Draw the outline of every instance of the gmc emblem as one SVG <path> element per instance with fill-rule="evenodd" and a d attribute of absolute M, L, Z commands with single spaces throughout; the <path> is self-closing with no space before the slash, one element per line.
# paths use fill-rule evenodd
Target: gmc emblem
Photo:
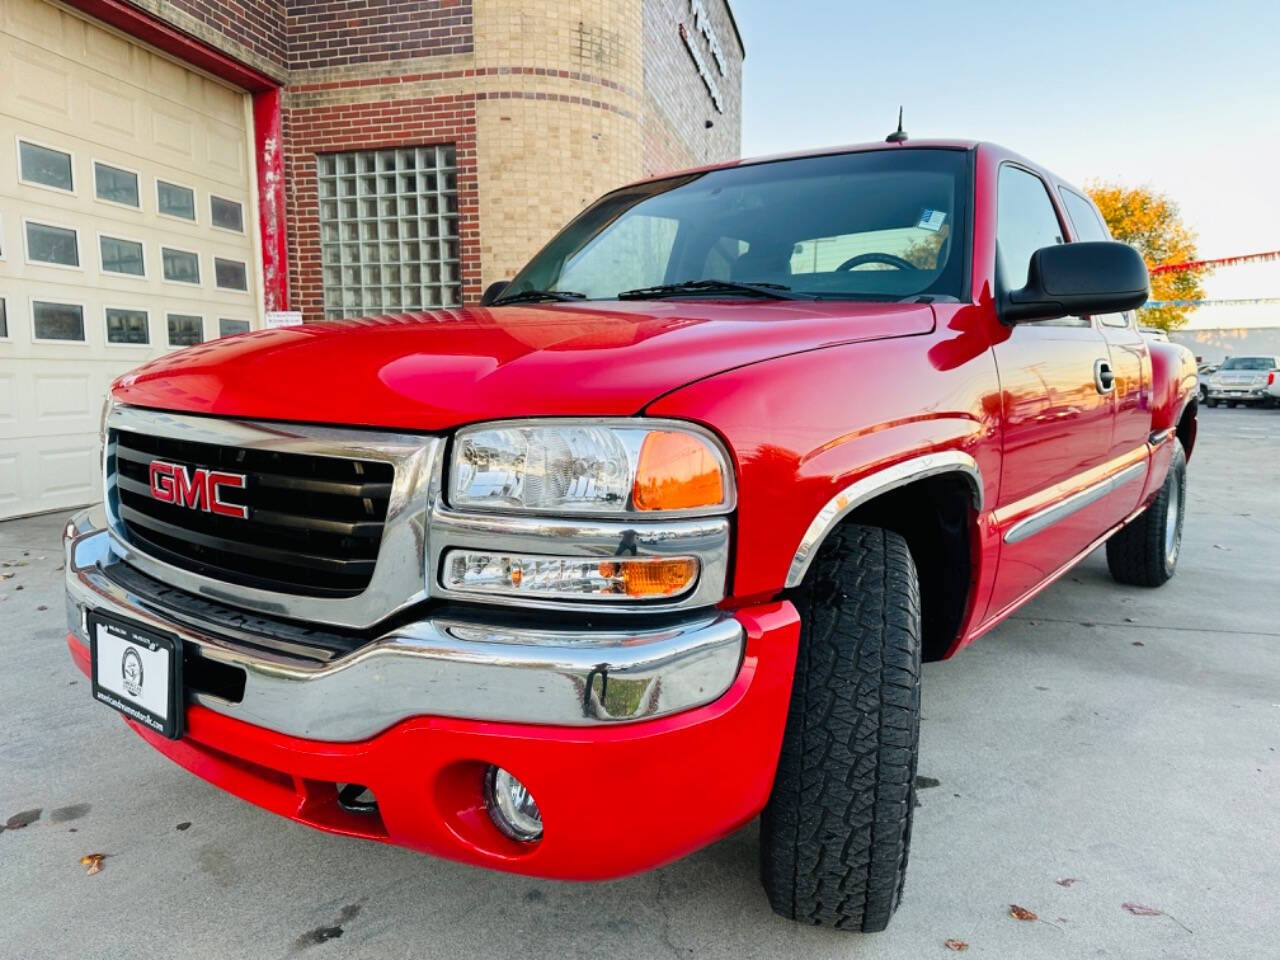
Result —
<path fill-rule="evenodd" d="M 182 465 L 159 461 L 152 461 L 149 468 L 150 490 L 153 499 L 178 506 L 244 519 L 248 517 L 248 507 L 223 501 L 220 494 L 225 488 L 245 489 L 246 477 L 242 475 L 216 471 L 201 467 L 188 468 Z"/>

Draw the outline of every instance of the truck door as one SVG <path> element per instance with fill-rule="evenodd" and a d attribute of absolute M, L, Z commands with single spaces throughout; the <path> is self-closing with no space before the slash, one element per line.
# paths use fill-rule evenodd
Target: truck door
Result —
<path fill-rule="evenodd" d="M 1091 318 L 1072 318 L 1017 324 L 994 350 L 1002 390 L 1003 464 L 995 518 L 1003 542 L 987 616 L 995 616 L 1036 588 L 1085 548 L 1106 526 L 1106 508 L 1091 487 L 1104 479 L 1112 447 L 1113 413 L 1108 344 Z M 1006 289 L 1022 287 L 1033 250 L 1065 241 L 1068 236 L 1044 181 L 1036 173 L 1005 163 L 998 177 L 996 282 Z"/>
<path fill-rule="evenodd" d="M 1138 329 L 1134 312 L 1096 316 L 1100 333 L 1107 342 L 1114 383 L 1112 400 L 1115 416 L 1111 448 L 1113 457 L 1119 457 L 1147 444 L 1151 427 L 1152 372 L 1150 353 L 1144 338 Z M 1081 241 L 1107 241 L 1113 238 L 1093 203 L 1069 188 L 1061 187 L 1059 193 L 1073 230 L 1074 239 Z M 1127 506 L 1118 502 L 1121 513 L 1117 521 L 1130 512 L 1140 491 L 1134 489 L 1134 502 Z"/>

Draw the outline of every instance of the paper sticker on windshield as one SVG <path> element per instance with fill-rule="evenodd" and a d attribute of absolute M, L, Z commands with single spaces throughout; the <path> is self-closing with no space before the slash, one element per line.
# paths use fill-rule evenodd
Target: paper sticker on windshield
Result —
<path fill-rule="evenodd" d="M 942 227 L 946 218 L 946 213 L 940 210 L 925 208 L 922 213 L 919 221 L 916 227 L 935 232 L 939 231 Z"/>

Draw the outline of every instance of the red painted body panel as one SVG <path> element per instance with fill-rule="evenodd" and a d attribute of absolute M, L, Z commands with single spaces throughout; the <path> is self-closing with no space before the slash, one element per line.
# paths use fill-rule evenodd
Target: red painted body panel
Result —
<path fill-rule="evenodd" d="M 935 321 L 927 305 L 779 303 L 734 302 L 649 302 L 465 309 L 281 328 L 203 344 L 154 360 L 117 380 L 113 392 L 119 401 L 154 408 L 237 417 L 360 425 L 435 432 L 485 419 L 554 415 L 632 415 L 663 393 L 705 376 L 770 357 L 848 342 L 927 332 Z"/>
<path fill-rule="evenodd" d="M 325 744 L 283 737 L 192 706 L 185 740 L 176 743 L 139 731 L 159 750 L 219 786 L 295 820 L 501 869 L 569 878 L 601 878 L 644 869 L 694 850 L 755 816 L 768 797 L 786 714 L 798 636 L 797 614 L 782 592 L 801 537 L 825 504 L 852 482 L 903 461 L 941 451 L 961 451 L 981 472 L 982 508 L 971 515 L 972 585 L 967 609 L 949 656 L 1050 584 L 1151 500 L 1167 474 L 1173 441 L 1148 443 L 1151 432 L 1174 427 L 1195 393 L 1194 362 L 1134 334 L 1068 324 L 1002 325 L 995 306 L 996 183 L 1000 164 L 1011 161 L 1058 181 L 1015 155 L 989 145 L 945 144 L 975 151 L 970 298 L 964 303 L 896 304 L 702 299 L 462 309 L 266 331 L 194 347 L 153 362 L 116 381 L 114 395 L 124 403 L 209 415 L 441 432 L 475 421 L 555 415 L 672 417 L 702 423 L 723 438 L 733 457 L 738 493 L 728 608 L 746 625 L 749 636 L 743 668 L 731 690 L 713 704 L 662 720 L 590 730 L 491 724 L 425 717 L 410 720 L 361 744 Z M 490 761 L 506 766 L 530 786 L 545 815 L 547 838 L 532 849 L 502 839 L 478 805 L 480 770 Z M 1004 539 L 1013 526 L 1123 472 L 1128 482 L 1028 537 Z M 336 807 L 334 782 L 365 782 L 377 792 L 382 813 L 375 825 Z M 1107 358 L 1115 365 L 1118 389 L 1106 397 L 1094 387 L 1094 361 Z"/>
<path fill-rule="evenodd" d="M 156 749 L 207 781 L 282 816 L 327 831 L 387 842 L 467 863 L 519 873 L 577 880 L 606 880 L 662 865 L 719 839 L 756 817 L 767 800 L 781 743 L 799 634 L 798 614 L 788 601 L 738 612 L 749 638 L 742 668 L 731 689 L 709 706 L 652 721 L 595 728 L 540 727 L 425 717 L 409 720 L 358 744 L 302 740 L 259 728 L 195 705 L 188 706 L 184 739 L 166 740 L 131 721 L 125 721 Z M 490 762 L 511 770 L 531 789 L 544 818 L 545 836 L 536 844 L 519 844 L 504 837 L 489 820 L 481 793 L 483 771 Z M 337 806 L 335 783 L 364 783 L 378 796 L 378 816 L 352 814 Z M 78 668 L 89 673 L 88 650 L 72 635 L 67 641 Z"/>

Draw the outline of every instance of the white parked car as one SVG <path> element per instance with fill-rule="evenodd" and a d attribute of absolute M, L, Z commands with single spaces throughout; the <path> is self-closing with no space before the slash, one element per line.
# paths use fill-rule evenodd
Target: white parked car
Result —
<path fill-rule="evenodd" d="M 1276 371 L 1280 369 L 1280 357 L 1269 355 L 1252 356 L 1235 356 L 1227 358 L 1215 373 L 1209 377 L 1207 405 L 1213 407 L 1221 401 L 1232 407 L 1238 403 L 1273 405 L 1278 395 L 1272 392 L 1276 387 Z"/>

